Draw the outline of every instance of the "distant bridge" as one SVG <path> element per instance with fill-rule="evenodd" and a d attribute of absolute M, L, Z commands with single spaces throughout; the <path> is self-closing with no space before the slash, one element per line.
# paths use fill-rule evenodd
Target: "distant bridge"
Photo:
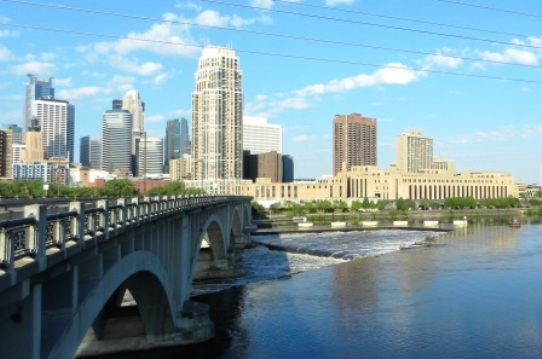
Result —
<path fill-rule="evenodd" d="M 134 198 L 97 201 L 93 203 L 70 201 L 66 210 L 48 214 L 46 204 L 25 205 L 23 218 L 0 222 L 0 352 L 12 358 L 67 358 L 84 354 L 149 348 L 167 345 L 176 345 L 208 340 L 215 334 L 205 305 L 189 301 L 193 278 L 232 276 L 240 273 L 237 249 L 247 244 L 251 222 L 251 197 L 218 196 L 214 197 Z M 138 315 L 126 315 L 123 300 L 131 295 L 137 304 Z"/>

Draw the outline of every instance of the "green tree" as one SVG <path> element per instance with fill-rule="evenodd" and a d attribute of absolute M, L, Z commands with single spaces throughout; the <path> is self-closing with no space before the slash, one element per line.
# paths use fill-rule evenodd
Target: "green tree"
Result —
<path fill-rule="evenodd" d="M 99 188 L 98 192 L 100 196 L 109 197 L 128 197 L 136 195 L 138 193 L 133 184 L 131 180 L 125 179 L 113 179 L 108 181 L 107 181 L 103 187 Z"/>

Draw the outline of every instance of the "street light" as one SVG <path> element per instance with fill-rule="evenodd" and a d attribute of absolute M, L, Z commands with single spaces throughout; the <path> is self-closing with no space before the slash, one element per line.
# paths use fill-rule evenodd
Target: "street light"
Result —
<path fill-rule="evenodd" d="M 137 160 L 138 168 L 138 173 L 139 171 L 139 147 L 142 136 L 144 139 L 144 150 L 143 154 L 144 158 L 143 165 L 143 192 L 145 195 L 146 189 L 146 178 L 147 156 L 147 135 L 146 131 L 139 129 L 133 130 L 133 134 L 136 135 L 138 140 L 139 140 L 137 150 L 138 162 Z"/>

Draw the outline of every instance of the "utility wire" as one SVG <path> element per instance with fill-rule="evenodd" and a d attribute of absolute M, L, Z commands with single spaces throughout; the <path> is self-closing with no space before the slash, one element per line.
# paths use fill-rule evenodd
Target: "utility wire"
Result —
<path fill-rule="evenodd" d="M 273 37 L 284 38 L 301 41 L 323 43 L 337 45 L 366 48 L 393 52 L 406 53 L 429 56 L 440 56 L 452 59 L 457 59 L 467 61 L 514 66 L 532 68 L 542 68 L 542 66 L 494 60 L 481 59 L 477 58 L 451 55 L 447 54 L 434 53 L 405 49 L 394 48 L 381 46 L 350 42 L 311 38 L 308 37 L 286 34 L 265 32 L 245 29 L 239 29 L 209 25 L 204 25 L 186 21 L 172 20 L 166 20 L 158 18 L 120 13 L 65 6 L 50 4 L 44 4 L 21 0 L 2 0 L 9 2 L 19 3 L 32 6 L 37 6 L 77 12 L 118 17 L 149 21 L 193 26 L 197 27 L 221 30 Z M 290 3 L 290 1 L 284 1 L 282 2 Z M 314 5 L 307 5 L 312 7 Z"/>
<path fill-rule="evenodd" d="M 300 12 L 272 9 L 257 6 L 240 4 L 219 0 L 198 0 L 202 2 L 209 2 L 229 6 L 253 9 L 264 11 L 291 15 L 318 19 L 323 20 L 352 24 L 378 27 L 392 30 L 396 30 L 438 36 L 474 41 L 490 43 L 495 44 L 510 45 L 510 42 L 475 37 L 426 30 L 409 28 L 405 27 L 360 21 L 321 15 L 309 14 Z M 537 49 L 542 49 L 542 47 L 532 45 L 518 44 L 514 44 L 514 46 Z"/>
<path fill-rule="evenodd" d="M 523 83 L 538 84 L 542 85 L 542 80 L 523 79 L 508 77 L 494 76 L 443 71 L 439 70 L 433 70 L 421 68 L 416 69 L 400 66 L 387 65 L 367 63 L 334 59 L 285 54 L 241 49 L 236 48 L 235 52 L 250 54 L 294 59 L 315 61 L 329 63 L 336 63 L 377 68 L 385 68 L 416 72 L 440 74 L 454 76 L 493 80 L 517 82 Z M 206 46 L 149 39 L 131 38 L 115 35 L 78 31 L 65 29 L 49 28 L 31 25 L 10 23 L 0 23 L 0 25 L 6 26 L 45 31 L 79 35 L 115 39 L 119 39 L 152 43 L 199 48 L 203 48 Z"/>
<path fill-rule="evenodd" d="M 341 18 L 310 14 L 299 12 L 271 9 L 263 7 L 248 5 L 232 3 L 220 0 L 199 0 L 199 1 L 252 9 L 298 16 L 330 21 L 359 25 L 370 26 L 402 31 L 418 33 L 430 35 L 454 38 L 510 46 L 510 42 L 469 36 L 446 33 L 397 26 L 345 19 Z M 37 3 L 23 0 L 2 0 L 5 2 L 19 3 L 34 6 L 38 6 L 76 11 L 86 11 L 91 13 L 115 16 L 123 16 L 127 18 L 151 20 L 142 16 L 119 14 L 120 13 L 105 12 L 94 10 L 89 10 L 64 6 Z M 514 46 L 541 50 L 542 47 L 524 44 L 513 44 Z M 529 37 L 525 35 L 513 35 L 511 36 Z M 163 22 L 165 20 L 158 20 Z"/>
<path fill-rule="evenodd" d="M 340 8 L 303 3 L 289 0 L 273 0 L 274 2 L 315 9 L 323 10 L 327 12 L 331 11 L 353 15 L 351 14 L 358 15 L 395 20 L 420 24 L 444 27 L 463 30 L 474 31 L 493 34 L 504 35 L 514 37 L 529 37 L 521 34 L 509 33 L 496 30 L 464 26 L 454 24 L 437 22 L 428 21 L 416 19 L 402 17 L 376 13 L 372 13 L 351 9 L 342 9 Z"/>
<path fill-rule="evenodd" d="M 473 4 L 458 1 L 452 0 L 435 0 L 438 1 L 466 7 L 470 7 L 497 12 L 499 12 L 517 15 L 521 16 L 538 18 L 542 18 L 542 15 L 522 12 L 517 11 L 498 8 L 483 5 Z"/>

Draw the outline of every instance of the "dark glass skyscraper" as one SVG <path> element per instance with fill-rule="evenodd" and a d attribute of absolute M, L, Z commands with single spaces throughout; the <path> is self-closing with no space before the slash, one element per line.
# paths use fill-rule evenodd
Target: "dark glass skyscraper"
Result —
<path fill-rule="evenodd" d="M 181 158 L 183 154 L 189 154 L 191 145 L 188 126 L 188 121 L 184 118 L 168 120 L 167 123 L 164 147 L 164 172 L 169 173 L 169 161 L 173 159 L 177 159 Z"/>

